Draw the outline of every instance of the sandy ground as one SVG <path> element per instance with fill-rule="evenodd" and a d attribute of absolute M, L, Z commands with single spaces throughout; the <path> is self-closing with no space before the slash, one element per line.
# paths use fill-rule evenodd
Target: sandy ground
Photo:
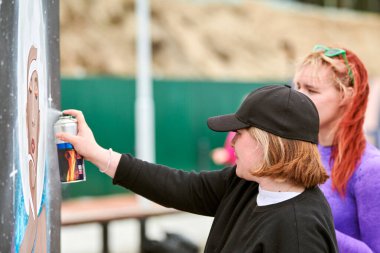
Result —
<path fill-rule="evenodd" d="M 200 252 L 202 252 L 212 223 L 212 218 L 184 213 L 149 219 L 147 223 L 147 234 L 149 238 L 159 240 L 163 239 L 166 232 L 175 232 L 185 237 L 200 246 Z M 82 225 L 67 227 L 62 227 L 61 232 L 61 253 L 100 253 L 102 249 L 101 232 L 101 227 L 97 224 L 90 224 L 88 225 Z M 139 253 L 139 223 L 135 220 L 124 220 L 110 223 L 109 227 L 110 253 Z"/>

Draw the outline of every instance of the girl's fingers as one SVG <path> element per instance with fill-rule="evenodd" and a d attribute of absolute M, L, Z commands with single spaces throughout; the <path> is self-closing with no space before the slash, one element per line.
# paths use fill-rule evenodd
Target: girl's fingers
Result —
<path fill-rule="evenodd" d="M 74 116 L 78 121 L 78 123 L 85 123 L 84 115 L 83 115 L 82 111 L 71 109 L 67 109 L 69 110 L 64 110 L 63 112 L 64 114 L 68 114 Z"/>
<path fill-rule="evenodd" d="M 64 142 L 68 142 L 74 145 L 75 146 L 76 141 L 78 137 L 74 135 L 67 133 L 61 132 L 56 134 L 56 138 Z"/>
<path fill-rule="evenodd" d="M 87 123 L 86 122 L 83 114 L 82 111 L 72 109 L 68 109 L 63 111 L 64 114 L 68 114 L 73 116 L 77 119 L 78 125 L 78 129 L 79 131 L 83 129 L 83 127 L 87 127 Z"/>

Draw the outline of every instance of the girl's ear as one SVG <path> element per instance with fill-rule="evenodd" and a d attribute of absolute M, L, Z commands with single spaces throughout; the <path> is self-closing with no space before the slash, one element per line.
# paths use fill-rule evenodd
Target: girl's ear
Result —
<path fill-rule="evenodd" d="M 351 101 L 354 92 L 353 87 L 347 87 L 345 91 L 346 92 L 342 92 L 342 99 L 340 104 L 343 106 L 344 106 L 348 105 Z"/>

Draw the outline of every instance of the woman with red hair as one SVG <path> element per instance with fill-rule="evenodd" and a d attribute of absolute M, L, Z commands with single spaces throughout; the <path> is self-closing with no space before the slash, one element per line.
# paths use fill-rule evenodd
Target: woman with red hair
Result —
<path fill-rule="evenodd" d="M 318 110 L 320 118 L 319 149 L 322 161 L 330 177 L 321 187 L 332 209 L 339 248 L 341 252 L 380 252 L 380 221 L 379 217 L 380 211 L 380 151 L 366 141 L 364 133 L 363 126 L 369 91 L 368 78 L 366 68 L 359 58 L 352 52 L 346 49 L 328 47 L 318 44 L 309 55 L 302 61 L 297 70 L 294 79 L 294 84 L 298 90 L 309 96 L 315 104 Z"/>

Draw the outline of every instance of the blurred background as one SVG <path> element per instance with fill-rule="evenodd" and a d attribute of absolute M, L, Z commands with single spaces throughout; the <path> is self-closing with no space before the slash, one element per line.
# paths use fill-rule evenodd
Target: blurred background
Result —
<path fill-rule="evenodd" d="M 207 128 L 206 121 L 208 117 L 235 111 L 244 95 L 254 89 L 270 83 L 291 83 L 292 78 L 297 62 L 312 49 L 315 44 L 325 44 L 348 48 L 356 52 L 366 65 L 370 77 L 371 93 L 365 129 L 368 137 L 373 144 L 379 145 L 379 122 L 380 68 L 378 62 L 380 55 L 380 0 L 327 0 L 289 1 L 189 0 L 148 0 L 150 7 L 150 63 L 155 126 L 155 162 L 190 171 L 213 170 L 222 168 L 212 162 L 210 156 L 211 150 L 224 144 L 225 134 L 212 132 Z M 137 0 L 60 0 L 61 101 L 63 109 L 74 108 L 82 110 L 100 145 L 122 152 L 135 154 L 135 107 L 137 70 L 137 42 L 138 26 L 136 10 Z M 153 238 L 161 238 L 166 231 L 178 232 L 203 248 L 212 220 L 210 218 L 182 214 L 169 217 L 150 219 L 148 235 Z M 87 182 L 62 186 L 63 200 L 120 194 L 131 194 L 126 190 L 114 185 L 108 177 L 98 172 L 92 164 L 86 164 Z M 97 224 L 80 226 L 62 227 L 62 252 L 101 252 L 101 231 Z M 138 224 L 131 220 L 110 223 L 110 252 L 138 252 L 137 238 Z M 82 238 L 99 238 L 99 241 L 87 241 Z"/>
<path fill-rule="evenodd" d="M 272 79 L 285 80 L 293 76 L 293 63 L 312 49 L 314 44 L 321 43 L 343 45 L 358 53 L 366 64 L 371 75 L 380 75 L 376 57 L 379 53 L 380 30 L 379 1 L 375 0 L 275 1 L 244 1 L 232 0 L 216 1 L 164 0 L 158 1 L 151 1 L 152 74 L 156 78 L 163 78 L 231 80 L 246 80 L 250 81 Z M 98 0 L 66 0 L 61 3 L 61 72 L 63 76 L 116 75 L 126 77 L 136 77 L 136 0 L 110 0 L 106 2 Z M 313 2 L 316 4 L 307 4 L 301 2 Z"/>

